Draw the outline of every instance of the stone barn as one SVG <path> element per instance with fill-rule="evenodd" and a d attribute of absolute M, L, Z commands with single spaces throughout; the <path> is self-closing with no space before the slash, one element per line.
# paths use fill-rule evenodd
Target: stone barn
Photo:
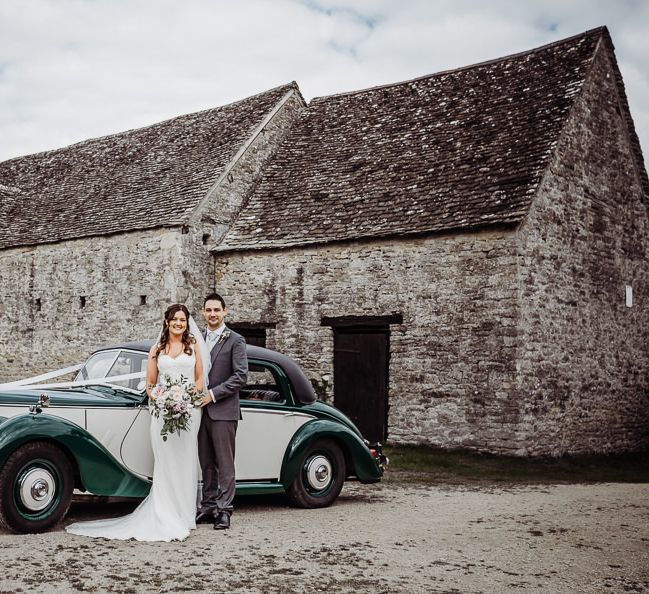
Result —
<path fill-rule="evenodd" d="M 297 357 L 337 406 L 350 414 L 369 438 L 520 454 L 552 454 L 633 450 L 648 444 L 649 323 L 647 177 L 609 33 L 603 28 L 518 55 L 397 84 L 312 100 L 264 169 L 258 185 L 215 253 L 215 285 L 230 297 L 237 319 L 267 335 L 267 344 Z"/>
<path fill-rule="evenodd" d="M 648 316 L 649 183 L 609 33 L 601 28 L 521 54 L 383 87 L 304 101 L 294 83 L 227 106 L 57 150 L 0 163 L 0 381 L 76 362 L 100 344 L 155 334 L 162 310 L 169 302 L 184 301 L 198 314 L 204 292 L 213 286 L 228 299 L 230 322 L 253 342 L 286 352 L 302 363 L 321 395 L 352 416 L 368 438 L 528 455 L 639 450 L 649 445 Z"/>

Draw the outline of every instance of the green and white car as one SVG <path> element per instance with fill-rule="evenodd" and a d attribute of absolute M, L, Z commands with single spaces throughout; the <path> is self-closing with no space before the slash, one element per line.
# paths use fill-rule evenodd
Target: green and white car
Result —
<path fill-rule="evenodd" d="M 83 364 L 62 371 L 78 370 L 72 382 L 53 384 L 33 384 L 54 374 L 48 374 L 0 386 L 0 526 L 16 532 L 42 532 L 57 524 L 66 514 L 74 491 L 104 496 L 145 497 L 150 489 L 153 461 L 149 432 L 150 418 L 144 386 L 144 370 L 151 341 L 118 344 L 97 351 Z M 386 461 L 378 444 L 370 446 L 350 420 L 334 407 L 318 400 L 311 384 L 299 366 L 290 358 L 275 351 L 248 345 L 249 382 L 241 392 L 242 419 L 237 432 L 236 457 L 237 494 L 286 493 L 295 505 L 308 508 L 328 506 L 336 499 L 346 479 L 356 479 L 364 483 L 379 482 Z"/>

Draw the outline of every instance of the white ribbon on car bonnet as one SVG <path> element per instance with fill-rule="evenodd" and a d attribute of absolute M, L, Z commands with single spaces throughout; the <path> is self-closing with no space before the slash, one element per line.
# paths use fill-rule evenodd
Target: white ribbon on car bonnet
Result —
<path fill-rule="evenodd" d="M 0 388 L 21 386 L 33 384 L 37 382 L 68 374 L 79 370 L 84 364 L 77 364 L 72 366 L 58 370 L 19 380 L 0 384 Z"/>
<path fill-rule="evenodd" d="M 85 364 L 78 364 L 76 365 L 16 381 L 0 384 L 0 390 L 4 390 L 12 388 L 22 388 L 26 389 L 39 388 L 51 388 L 80 387 L 88 385 L 110 385 L 117 381 L 139 378 L 144 378 L 146 374 L 144 371 L 123 375 L 77 381 L 53 383 L 38 383 L 40 382 L 62 376 L 79 370 Z"/>

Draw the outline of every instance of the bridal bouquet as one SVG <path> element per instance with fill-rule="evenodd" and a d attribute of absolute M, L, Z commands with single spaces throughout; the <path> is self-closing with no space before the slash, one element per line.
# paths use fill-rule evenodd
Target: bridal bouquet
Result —
<path fill-rule="evenodd" d="M 151 414 L 157 418 L 162 417 L 163 421 L 163 426 L 161 430 L 161 436 L 165 442 L 169 433 L 178 433 L 188 429 L 192 410 L 198 407 L 204 393 L 197 391 L 195 385 L 187 380 L 182 374 L 178 380 L 172 380 L 167 377 L 163 378 L 164 383 L 159 383 L 152 390 L 152 399 L 149 407 Z"/>

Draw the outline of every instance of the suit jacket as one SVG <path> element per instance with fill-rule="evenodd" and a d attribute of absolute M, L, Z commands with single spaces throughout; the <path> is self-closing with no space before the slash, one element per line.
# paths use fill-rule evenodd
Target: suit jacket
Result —
<path fill-rule="evenodd" d="M 245 339 L 239 334 L 226 327 L 224 331 L 229 333 L 228 339 L 220 340 L 213 348 L 211 352 L 211 366 L 208 378 L 208 387 L 214 395 L 215 401 L 207 405 L 204 412 L 213 420 L 225 420 L 232 421 L 241 419 L 239 393 L 240 389 L 247 383 L 248 366 Z"/>

